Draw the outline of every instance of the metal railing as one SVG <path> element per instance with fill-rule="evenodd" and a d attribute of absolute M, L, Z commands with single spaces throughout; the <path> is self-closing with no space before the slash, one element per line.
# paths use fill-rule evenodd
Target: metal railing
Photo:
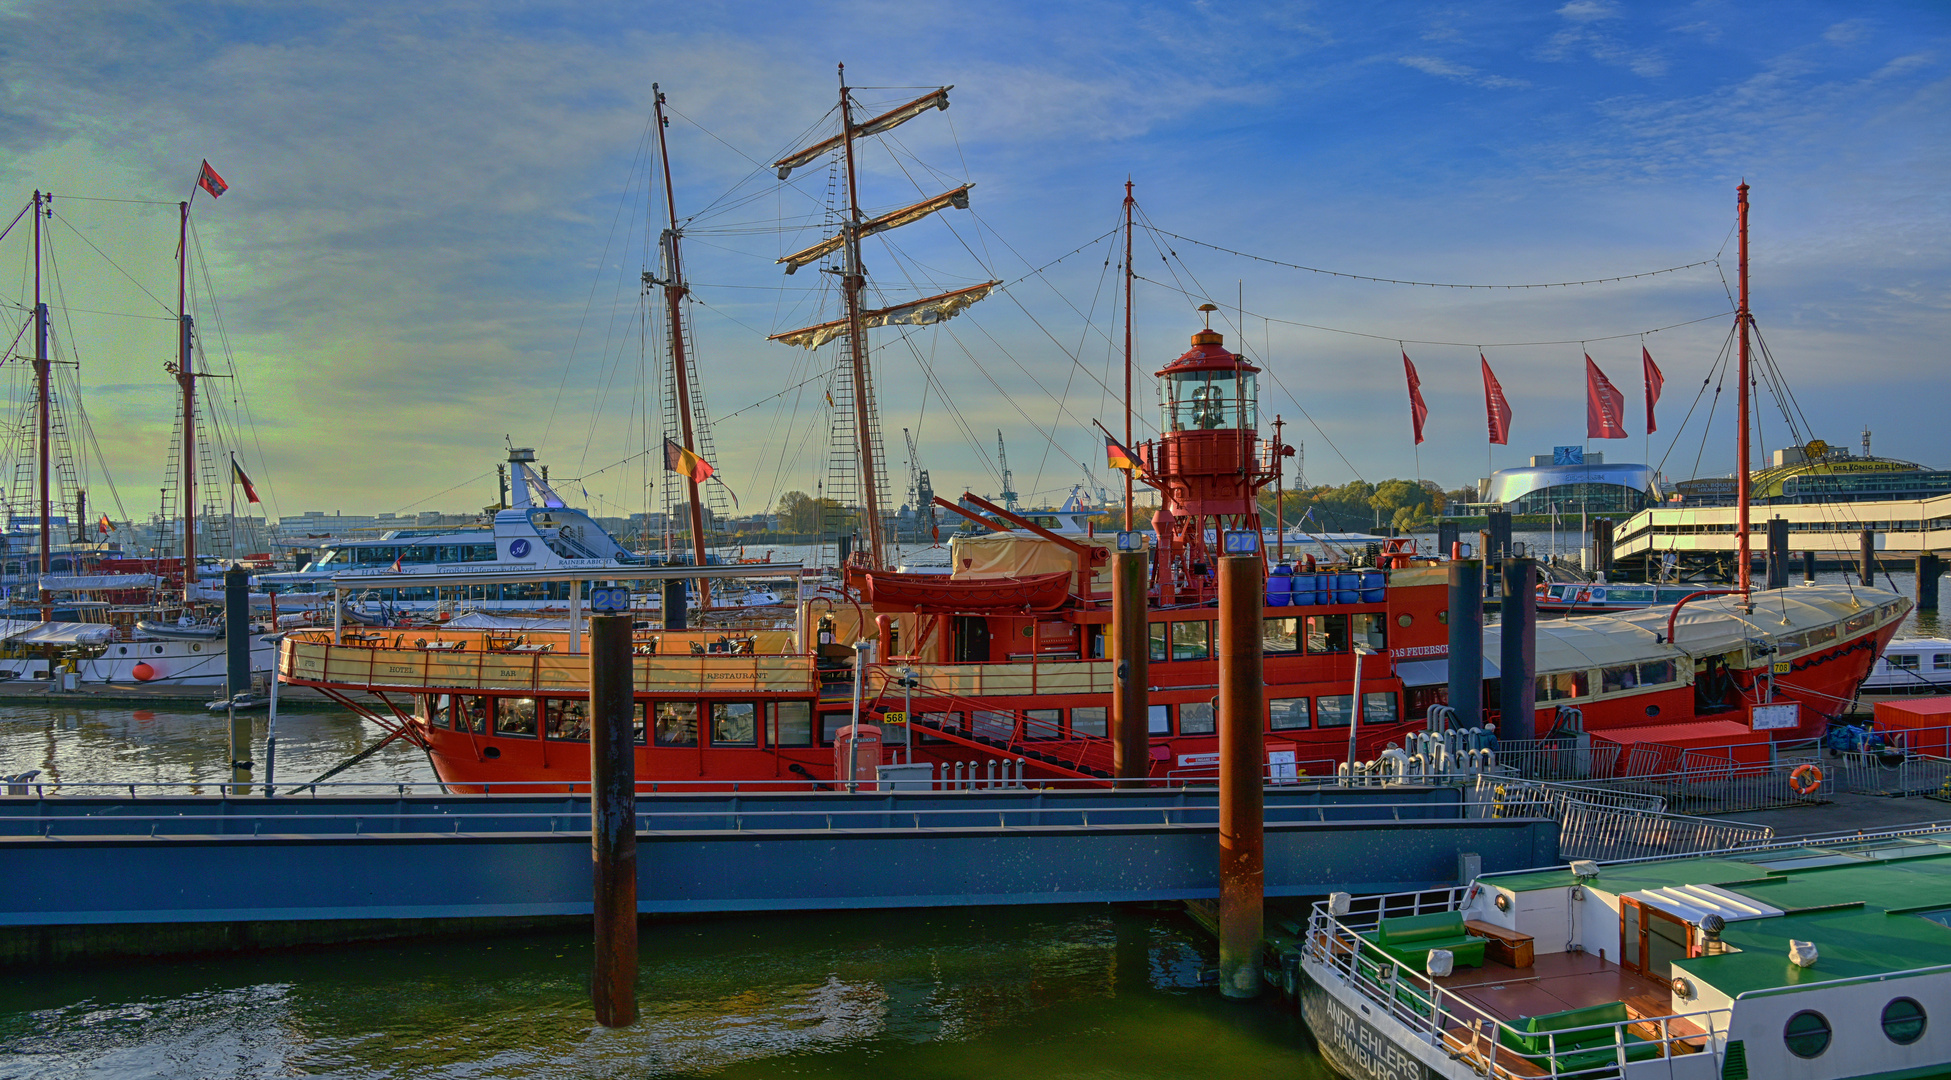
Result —
<path fill-rule="evenodd" d="M 1712 1054 L 1714 1075 L 1721 1073 L 1722 1045 L 1732 1007 L 1655 1017 L 1643 1017 L 1545 1033 L 1521 1031 L 1505 1020 L 1373 946 L 1359 931 L 1374 928 L 1382 918 L 1460 909 L 1461 888 L 1449 890 L 1354 898 L 1341 894 L 1313 906 L 1304 943 L 1305 957 L 1378 1008 L 1369 1021 L 1392 1021 L 1407 1039 L 1433 1045 L 1449 1056 L 1466 1059 L 1481 1075 L 1497 1080 L 1536 1076 L 1541 1068 L 1549 1075 L 1594 1075 L 1586 1057 L 1596 1049 L 1612 1048 L 1617 1075 L 1626 1075 L 1629 1047 L 1656 1046 L 1662 1058 L 1697 1052 Z M 1544 1054 L 1526 1054 L 1505 1044 L 1505 1035 L 1512 1040 L 1544 1038 Z M 1649 1024 L 1658 1034 L 1652 1040 L 1629 1034 L 1628 1028 Z M 1610 1039 L 1579 1039 L 1579 1035 L 1603 1031 Z M 1328 908 L 1347 903 L 1348 911 L 1336 916 Z M 1580 1069 L 1563 1060 L 1577 1055 Z M 1676 1032 L 1676 1022 L 1697 1030 Z"/>
<path fill-rule="evenodd" d="M 1615 789 L 1593 784 L 1551 781 L 1492 775 L 1481 775 L 1474 778 L 1474 801 L 1491 817 L 1545 816 L 1561 819 L 1571 801 L 1604 808 L 1659 814 L 1668 810 L 1663 796 Z"/>
<path fill-rule="evenodd" d="M 1577 741 L 1560 739 L 1536 739 L 1532 740 L 1500 740 L 1497 750 L 1498 762 L 1527 778 L 1550 780 L 1581 780 L 1615 775 L 1621 749 L 1618 745 L 1601 741 L 1593 745 L 1579 745 Z"/>
<path fill-rule="evenodd" d="M 1775 833 L 1770 827 L 1747 823 L 1594 805 L 1570 799 L 1560 819 L 1559 856 L 1561 860 L 1586 859 L 1605 861 L 1660 855 L 1746 849 L 1770 843 Z"/>

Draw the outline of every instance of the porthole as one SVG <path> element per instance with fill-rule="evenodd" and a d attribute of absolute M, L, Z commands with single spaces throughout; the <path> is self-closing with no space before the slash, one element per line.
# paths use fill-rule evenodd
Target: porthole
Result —
<path fill-rule="evenodd" d="M 154 653 L 158 655 L 162 654 L 164 651 L 163 647 L 159 645 L 154 647 Z"/>
<path fill-rule="evenodd" d="M 1811 1010 L 1804 1010 L 1793 1015 L 1785 1025 L 1784 1038 L 1787 1049 L 1799 1058 L 1810 1059 L 1820 1056 L 1831 1043 L 1832 1031 L 1829 1023 L 1821 1013 Z"/>
<path fill-rule="evenodd" d="M 482 752 L 483 757 L 492 759 L 497 758 L 501 755 L 499 748 L 491 745 L 484 748 Z"/>
<path fill-rule="evenodd" d="M 1448 617 L 1449 613 L 1446 609 L 1437 612 L 1437 619 L 1440 624 L 1447 625 L 1449 621 Z"/>
<path fill-rule="evenodd" d="M 1510 908 L 1510 901 L 1509 896 L 1501 892 L 1495 897 L 1494 906 L 1501 912 L 1508 912 Z"/>
<path fill-rule="evenodd" d="M 126 646 L 118 646 L 118 655 L 127 655 L 128 650 Z"/>
<path fill-rule="evenodd" d="M 1888 1002 L 1882 1013 L 1882 1024 L 1884 1033 L 1891 1041 L 1900 1045 L 1908 1045 L 1920 1039 L 1926 1027 L 1926 1016 L 1920 1004 L 1913 999 L 1901 997 Z"/>
<path fill-rule="evenodd" d="M 201 647 L 200 643 L 191 643 L 191 652 L 201 652 Z"/>
<path fill-rule="evenodd" d="M 1645 715 L 1649 717 L 1657 717 L 1660 713 L 1660 706 L 1653 704 L 1649 704 L 1644 709 Z"/>
<path fill-rule="evenodd" d="M 1413 616 L 1408 613 L 1404 613 L 1398 616 L 1397 622 L 1400 627 L 1406 628 L 1412 625 L 1413 621 Z"/>

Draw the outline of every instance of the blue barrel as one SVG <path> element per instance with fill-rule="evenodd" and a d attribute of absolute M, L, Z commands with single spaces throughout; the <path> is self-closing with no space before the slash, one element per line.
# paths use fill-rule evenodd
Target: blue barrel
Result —
<path fill-rule="evenodd" d="M 1292 592 L 1292 604 L 1299 606 L 1310 606 L 1320 603 L 1319 595 L 1318 574 L 1297 573 L 1293 575 Z"/>
<path fill-rule="evenodd" d="M 1276 565 L 1268 575 L 1266 602 L 1269 607 L 1287 606 L 1291 604 L 1293 579 L 1291 567 Z"/>
<path fill-rule="evenodd" d="M 1366 603 L 1382 602 L 1385 598 L 1386 581 L 1385 576 L 1380 570 L 1361 572 L 1362 601 Z"/>

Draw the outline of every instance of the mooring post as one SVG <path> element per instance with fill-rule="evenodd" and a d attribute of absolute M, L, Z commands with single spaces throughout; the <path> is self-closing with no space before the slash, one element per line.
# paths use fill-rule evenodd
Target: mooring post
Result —
<path fill-rule="evenodd" d="M 1926 552 L 1918 556 L 1916 564 L 1916 610 L 1920 612 L 1935 612 L 1939 610 L 1939 577 L 1942 572 L 1942 561 L 1936 553 Z"/>
<path fill-rule="evenodd" d="M 1120 535 L 1120 549 L 1112 553 L 1113 592 L 1111 645 L 1117 683 L 1112 705 L 1112 731 L 1115 778 L 1133 787 L 1149 775 L 1148 684 L 1149 641 L 1147 597 L 1148 553 L 1134 540 L 1127 550 L 1125 537 L 1141 537 L 1135 532 Z"/>
<path fill-rule="evenodd" d="M 662 608 L 663 630 L 685 630 L 688 624 L 688 598 L 686 581 L 677 579 L 665 580 L 663 585 Z"/>
<path fill-rule="evenodd" d="M 1874 586 L 1875 568 L 1875 535 L 1872 529 L 1862 529 L 1859 536 L 1859 545 L 1861 584 L 1866 587 Z"/>
<path fill-rule="evenodd" d="M 1476 559 L 1455 559 L 1448 564 L 1449 604 L 1447 613 L 1449 646 L 1448 675 L 1448 703 L 1454 711 L 1456 724 L 1461 728 L 1479 727 L 1482 722 L 1482 645 L 1483 619 L 1482 588 L 1483 563 Z"/>
<path fill-rule="evenodd" d="M 1264 771 L 1264 674 L 1262 663 L 1263 566 L 1258 554 L 1227 554 L 1220 559 L 1218 648 L 1220 788 L 1219 795 L 1219 976 L 1223 996 L 1241 999 L 1256 997 L 1263 985 L 1262 963 L 1264 866 L 1263 829 Z M 1257 533 L 1228 533 L 1228 541 L 1258 541 Z"/>
<path fill-rule="evenodd" d="M 1770 590 L 1787 588 L 1789 573 L 1789 521 L 1785 518 L 1776 515 L 1767 521 L 1766 558 L 1766 588 Z"/>
<path fill-rule="evenodd" d="M 630 1027 L 637 1018 L 635 991 L 638 969 L 636 824 L 633 722 L 634 703 L 633 684 L 632 617 L 629 612 L 591 616 L 589 666 L 591 741 L 590 781 L 595 950 L 591 992 L 597 1022 L 606 1027 Z"/>
<path fill-rule="evenodd" d="M 1535 738 L 1536 562 L 1530 558 L 1507 558 L 1502 566 L 1502 586 L 1504 597 L 1500 610 L 1500 739 L 1528 740 Z"/>
<path fill-rule="evenodd" d="M 234 564 L 225 574 L 226 696 L 230 703 L 227 712 L 232 783 L 240 786 L 234 789 L 233 794 L 247 794 L 253 765 L 250 752 L 252 727 L 248 712 L 241 716 L 235 706 L 235 696 L 249 690 L 251 641 L 249 611 L 249 571 Z"/>
<path fill-rule="evenodd" d="M 1808 550 L 1803 553 L 1803 573 L 1805 582 L 1815 582 L 1817 573 L 1817 553 L 1813 550 Z"/>

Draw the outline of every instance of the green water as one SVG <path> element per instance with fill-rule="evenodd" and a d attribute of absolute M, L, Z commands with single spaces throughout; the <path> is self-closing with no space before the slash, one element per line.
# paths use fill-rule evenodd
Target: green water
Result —
<path fill-rule="evenodd" d="M 594 1028 L 587 993 L 592 947 L 583 933 L 406 942 L 215 958 L 0 971 L 0 1077 L 196 1080 L 300 1076 L 360 1078 L 711 1077 L 1088 1078 L 1331 1077 L 1294 1010 L 1275 1001 L 1228 1002 L 1199 976 L 1214 965 L 1213 945 L 1177 912 L 1091 906 L 797 914 L 644 923 L 641 931 L 640 1023 L 618 1032 Z M 55 705 L 0 704 L 0 774 L 40 768 L 43 780 L 219 782 L 226 776 L 225 720 L 200 708 Z M 341 710 L 288 711 L 278 722 L 280 779 L 307 780 L 370 744 L 375 732 Z M 420 752 L 397 742 L 343 775 L 348 780 L 425 785 L 431 774 Z M 254 739 L 260 755 L 266 722 L 258 717 Z"/>
<path fill-rule="evenodd" d="M 28 1078 L 485 1077 L 641 1077 L 1192 1078 L 1329 1077 L 1296 1013 L 1273 1000 L 1229 1003 L 1198 978 L 1211 963 L 1210 948 L 1178 914 L 1098 907 L 809 914 L 644 924 L 637 1026 L 613 1031 L 593 1027 L 586 991 L 591 947 L 580 933 L 336 948 L 287 954 L 9 973 L 0 980 L 0 1076 Z"/>

